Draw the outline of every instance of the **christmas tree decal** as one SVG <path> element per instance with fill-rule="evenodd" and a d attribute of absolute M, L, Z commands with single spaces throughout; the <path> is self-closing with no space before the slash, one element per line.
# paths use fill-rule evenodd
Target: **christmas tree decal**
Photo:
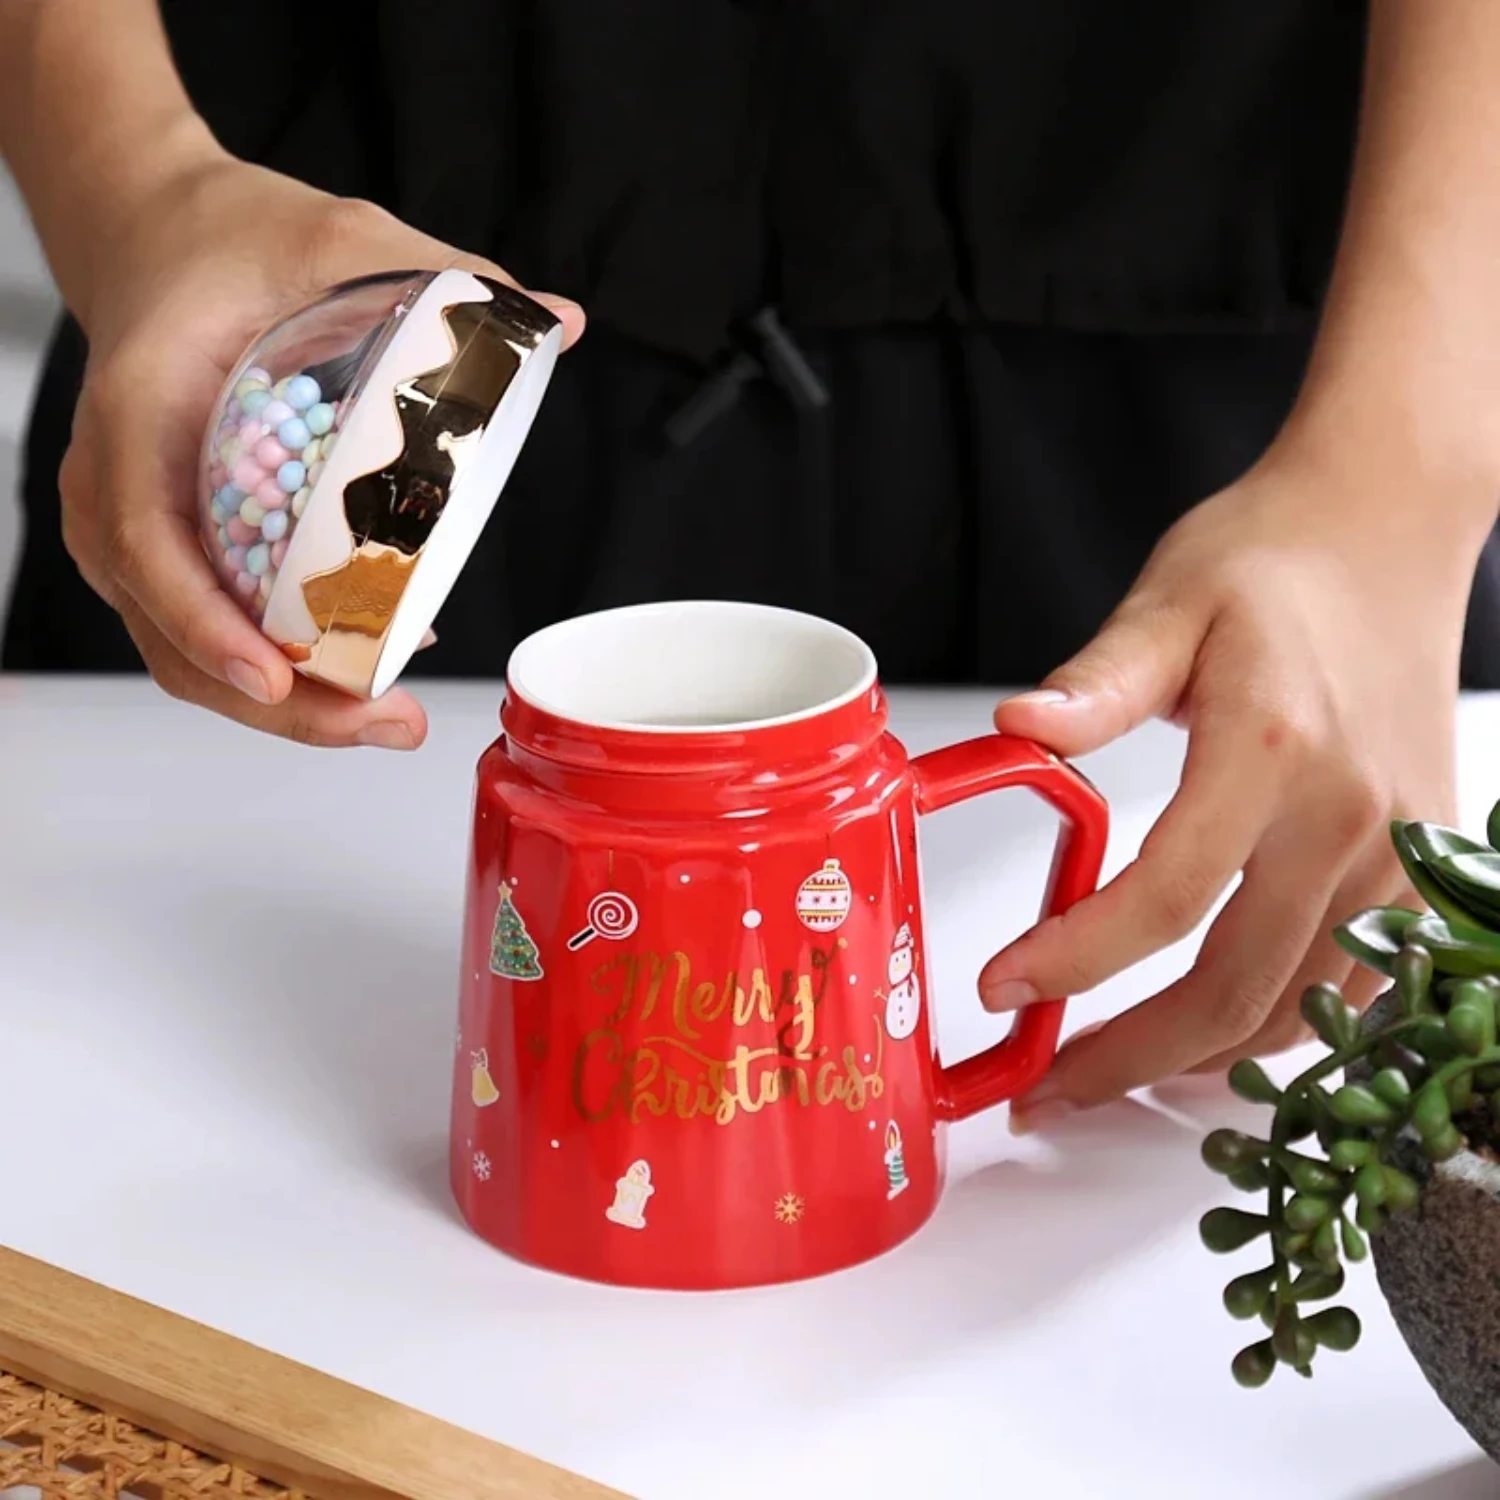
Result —
<path fill-rule="evenodd" d="M 503 882 L 500 887 L 500 901 L 496 914 L 492 939 L 490 969 L 493 974 L 515 980 L 536 980 L 543 977 L 543 970 L 538 960 L 538 950 L 512 900 L 512 887 Z"/>

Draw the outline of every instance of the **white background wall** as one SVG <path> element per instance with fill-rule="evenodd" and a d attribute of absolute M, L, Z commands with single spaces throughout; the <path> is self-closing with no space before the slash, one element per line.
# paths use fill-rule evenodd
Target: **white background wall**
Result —
<path fill-rule="evenodd" d="M 0 164 L 0 623 L 6 611 L 19 534 L 17 498 L 19 447 L 45 342 L 57 310 L 57 299 L 29 223 L 8 176 Z"/>

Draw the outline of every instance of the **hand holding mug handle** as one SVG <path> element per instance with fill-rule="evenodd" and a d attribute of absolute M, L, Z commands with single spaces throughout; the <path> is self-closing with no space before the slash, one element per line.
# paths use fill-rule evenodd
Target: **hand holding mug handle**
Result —
<path fill-rule="evenodd" d="M 1103 797 L 1081 773 L 1036 742 L 1010 736 L 988 735 L 921 756 L 913 762 L 918 814 L 930 813 L 987 792 L 1020 786 L 1030 788 L 1057 810 L 1062 820 L 1042 912 L 1043 918 L 1056 915 L 1096 889 L 1108 838 L 1109 812 Z M 1019 1011 L 1011 1031 L 1001 1042 L 959 1063 L 939 1070 L 936 1089 L 939 1114 L 948 1121 L 959 1120 L 1028 1092 L 1046 1073 L 1057 1050 L 1065 999 L 1061 997 L 1037 1001 Z"/>

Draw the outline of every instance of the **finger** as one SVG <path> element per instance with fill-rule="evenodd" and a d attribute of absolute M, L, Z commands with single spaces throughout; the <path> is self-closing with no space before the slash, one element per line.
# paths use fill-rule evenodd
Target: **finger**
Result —
<path fill-rule="evenodd" d="M 587 318 L 580 305 L 572 299 L 555 294 L 526 288 L 502 268 L 489 260 L 462 252 L 450 252 L 447 258 L 449 268 L 467 270 L 474 274 L 487 277 L 513 287 L 549 309 L 561 322 L 563 329 L 563 350 L 569 349 L 583 334 Z"/>
<path fill-rule="evenodd" d="M 1170 716 L 1186 690 L 1202 634 L 1202 624 L 1178 609 L 1137 599 L 1127 601 L 1083 651 L 1046 678 L 1037 690 L 1012 697 L 999 705 L 993 718 L 998 731 L 1036 739 L 1064 755 L 1077 756 L 1096 750 L 1154 716 Z"/>
<path fill-rule="evenodd" d="M 1309 986 L 1323 982 L 1338 987 L 1347 1003 L 1362 1013 L 1389 981 L 1348 957 L 1333 935 L 1337 926 L 1359 911 L 1374 906 L 1421 904 L 1399 867 L 1386 839 L 1381 835 L 1340 885 L 1326 910 L 1317 935 L 1303 961 L 1265 1023 L 1250 1038 L 1194 1067 L 1195 1072 L 1225 1071 L 1242 1057 L 1270 1056 L 1310 1040 L 1313 1033 L 1300 1016 L 1301 997 Z"/>
<path fill-rule="evenodd" d="M 1244 1041 L 1259 1029 L 1310 947 L 1343 867 L 1337 865 L 1318 874 L 1318 855 L 1312 840 L 1304 834 L 1258 854 L 1246 868 L 1244 882 L 1211 927 L 1194 968 L 1177 983 L 1111 1020 L 1100 1030 L 1063 1049 L 1043 1082 L 1021 1104 L 1022 1114 L 1057 1100 L 1072 1108 L 1091 1108 L 1135 1089 L 1182 1072 Z"/>
<path fill-rule="evenodd" d="M 361 700 L 300 676 L 280 703 L 261 706 L 201 670 L 180 653 L 133 600 L 123 600 L 122 617 L 154 680 L 172 697 L 201 706 L 253 729 L 312 746 L 329 747 L 369 746 L 399 750 L 415 749 L 425 740 L 427 725 L 422 707 L 405 691 L 397 688 L 377 700 Z"/>
<path fill-rule="evenodd" d="M 153 486 L 167 483 L 148 460 L 132 460 L 117 466 L 112 477 L 123 491 L 115 499 L 117 513 L 124 514 L 107 549 L 107 566 L 122 589 L 129 595 L 176 651 L 201 672 L 265 707 L 283 701 L 293 688 L 294 672 L 282 653 L 257 629 L 219 584 L 205 556 L 192 522 L 184 515 L 144 503 Z"/>
<path fill-rule="evenodd" d="M 1206 714 L 1191 737 L 1180 789 L 1149 833 L 1136 860 L 1100 890 L 1024 934 L 987 963 L 978 980 L 982 1002 L 991 1011 L 1014 1009 L 1043 997 L 1078 995 L 1196 930 L 1250 857 L 1266 828 L 1291 768 L 1278 748 L 1235 713 Z"/>

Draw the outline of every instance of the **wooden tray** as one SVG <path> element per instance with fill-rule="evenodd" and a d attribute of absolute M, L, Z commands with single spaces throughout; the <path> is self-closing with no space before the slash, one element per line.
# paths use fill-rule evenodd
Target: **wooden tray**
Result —
<path fill-rule="evenodd" d="M 176 1315 L 0 1247 L 0 1492 L 31 1485 L 47 1500 L 201 1500 L 232 1496 L 280 1500 L 625 1500 L 613 1490 Z"/>

